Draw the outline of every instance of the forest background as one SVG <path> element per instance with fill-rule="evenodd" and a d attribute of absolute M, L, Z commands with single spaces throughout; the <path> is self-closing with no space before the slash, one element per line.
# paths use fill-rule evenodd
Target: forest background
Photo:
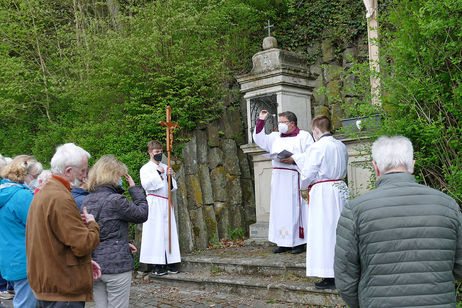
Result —
<path fill-rule="evenodd" d="M 272 32 L 282 48 L 306 54 L 308 64 L 318 56 L 310 51 L 312 44 L 327 34 L 338 50 L 367 33 L 364 4 L 360 0 L 171 0 L 155 1 L 133 0 L 0 0 L 0 153 L 6 156 L 31 153 L 46 165 L 58 144 L 74 142 L 91 152 L 93 161 L 102 155 L 111 153 L 127 164 L 134 178 L 138 181 L 138 169 L 147 159 L 146 144 L 151 138 L 164 140 L 164 129 L 156 123 L 165 119 L 165 106 L 172 105 L 173 120 L 180 124 L 174 153 L 180 156 L 182 143 L 188 140 L 188 132 L 217 118 L 221 113 L 223 99 L 235 88 L 235 76 L 250 71 L 251 56 L 261 50 L 261 42 L 266 32 L 263 28 L 269 18 L 275 25 Z M 344 103 L 345 116 L 355 110 L 369 109 L 382 114 L 383 123 L 377 134 L 403 134 L 414 142 L 417 165 L 416 174 L 418 180 L 450 194 L 461 204 L 462 196 L 461 120 L 462 86 L 462 0 L 379 1 L 379 12 L 381 60 L 382 108 L 371 107 L 368 84 L 367 58 L 356 59 L 358 64 L 341 73 L 354 76 L 357 100 L 346 102 L 342 96 L 328 98 Z"/>

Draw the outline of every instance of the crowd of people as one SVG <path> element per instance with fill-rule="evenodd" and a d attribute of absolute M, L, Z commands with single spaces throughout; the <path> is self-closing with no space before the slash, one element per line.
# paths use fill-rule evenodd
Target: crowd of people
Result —
<path fill-rule="evenodd" d="M 138 250 L 129 240 L 129 223 L 144 223 L 140 255 L 142 262 L 153 265 L 152 275 L 165 275 L 169 273 L 178 273 L 178 266 L 181 261 L 176 225 L 168 232 L 168 199 L 168 189 L 176 189 L 176 182 L 172 180 L 173 186 L 169 188 L 167 178 L 175 175 L 172 169 L 162 163 L 162 144 L 152 140 L 148 145 L 150 160 L 141 170 L 142 185 L 136 185 L 125 164 L 112 155 L 105 155 L 98 159 L 88 173 L 89 153 L 72 142 L 59 146 L 50 162 L 50 170 L 43 170 L 42 164 L 32 156 L 20 155 L 10 159 L 0 156 L 0 247 L 1 299 L 13 299 L 13 307 L 85 307 L 85 302 L 95 301 L 97 307 L 128 307 L 134 260 L 133 253 Z M 122 179 L 126 180 L 132 201 L 125 197 Z M 173 251 L 167 250 L 169 238 L 173 244 Z"/>
<path fill-rule="evenodd" d="M 351 200 L 346 182 L 348 157 L 346 146 L 332 135 L 330 118 L 322 115 L 315 117 L 311 124 L 311 134 L 298 128 L 296 114 L 288 111 L 279 114 L 278 129 L 268 134 L 264 130 L 268 111 L 261 110 L 253 134 L 255 143 L 269 153 L 273 166 L 271 185 L 269 241 L 277 244 L 272 253 L 306 253 L 306 276 L 322 278 L 314 286 L 319 289 L 337 289 L 349 307 L 451 307 L 456 305 L 455 279 L 462 278 L 462 214 L 455 200 L 443 193 L 417 183 L 413 175 L 415 161 L 412 144 L 408 138 L 401 136 L 381 136 L 372 145 L 372 160 L 377 180 L 373 190 Z M 143 224 L 139 261 L 153 266 L 151 275 L 159 276 L 178 273 L 181 260 L 177 228 L 168 192 L 177 189 L 173 169 L 162 163 L 163 145 L 154 139 L 146 145 L 150 160 L 140 168 L 141 185 L 136 185 L 125 164 L 112 155 L 104 155 L 88 170 L 89 153 L 71 142 L 57 147 L 48 171 L 32 156 L 20 155 L 10 159 L 0 156 L 0 276 L 1 298 L 13 298 L 14 307 L 85 307 L 85 302 L 96 301 L 96 307 L 128 307 L 134 261 L 133 254 L 137 249 L 129 240 L 129 223 Z M 132 200 L 127 199 L 122 188 L 124 178 Z M 306 200 L 302 196 L 302 190 L 308 190 Z"/>

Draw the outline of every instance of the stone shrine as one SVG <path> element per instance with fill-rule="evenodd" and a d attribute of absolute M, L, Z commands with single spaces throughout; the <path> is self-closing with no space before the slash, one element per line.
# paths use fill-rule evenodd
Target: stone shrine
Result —
<path fill-rule="evenodd" d="M 277 49 L 277 41 L 274 37 L 268 36 L 263 40 L 263 51 L 259 52 L 252 57 L 253 67 L 250 73 L 237 77 L 238 83 L 246 101 L 248 130 L 247 129 L 248 143 L 241 146 L 242 151 L 252 157 L 254 168 L 256 223 L 251 225 L 249 235 L 252 240 L 267 240 L 268 234 L 272 164 L 270 159 L 264 156 L 265 152 L 254 143 L 252 135 L 259 113 L 263 109 L 268 110 L 270 114 L 265 123 L 265 130 L 267 134 L 276 129 L 278 124 L 278 113 L 285 111 L 293 111 L 297 116 L 299 128 L 311 132 L 312 109 L 315 115 L 325 114 L 331 118 L 335 129 L 337 118 L 336 111 L 339 106 L 333 105 L 332 112 L 326 111 L 329 107 L 313 105 L 316 97 L 316 90 L 319 86 L 319 79 L 323 76 L 314 74 L 313 66 L 309 68 L 305 57 L 293 52 Z M 370 141 L 367 137 L 356 139 L 343 135 L 336 134 L 335 137 L 346 144 L 349 156 L 347 181 L 352 196 L 357 196 L 368 190 L 372 173 L 369 153 Z"/>
<path fill-rule="evenodd" d="M 250 226 L 250 238 L 266 240 L 268 236 L 268 230 L 270 203 L 270 196 L 269 192 L 271 180 L 272 167 L 271 160 L 264 156 L 265 152 L 252 141 L 252 134 L 259 114 L 262 109 L 268 110 L 270 114 L 265 125 L 265 132 L 269 133 L 278 127 L 278 113 L 285 111 L 293 111 L 297 116 L 299 129 L 310 131 L 311 119 L 311 99 L 315 81 L 309 78 L 310 74 L 307 66 L 305 57 L 293 52 L 277 49 L 277 42 L 274 37 L 268 36 L 263 40 L 263 51 L 259 52 L 252 57 L 253 67 L 250 73 L 236 78 L 240 85 L 240 89 L 243 94 L 247 104 L 248 144 L 240 146 L 244 153 L 251 155 L 254 163 L 256 210 L 256 223 Z"/>

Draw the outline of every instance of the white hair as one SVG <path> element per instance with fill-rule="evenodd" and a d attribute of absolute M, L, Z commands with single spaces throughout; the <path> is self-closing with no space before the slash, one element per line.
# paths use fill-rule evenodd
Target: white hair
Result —
<path fill-rule="evenodd" d="M 91 157 L 89 153 L 82 148 L 78 146 L 73 143 L 67 143 L 57 147 L 56 151 L 54 155 L 51 160 L 50 164 L 51 168 L 50 169 L 53 174 L 62 175 L 68 166 L 79 167 L 82 165 L 82 160 L 85 158 L 89 159 Z"/>
<path fill-rule="evenodd" d="M 1 172 L 1 171 L 3 168 L 4 167 L 7 165 L 7 161 L 5 157 L 3 157 L 0 153 L 0 174 Z"/>
<path fill-rule="evenodd" d="M 46 183 L 46 181 L 50 178 L 52 174 L 50 170 L 43 170 L 39 175 L 37 178 L 37 179 L 39 182 L 40 183 Z"/>
<path fill-rule="evenodd" d="M 379 170 L 382 174 L 391 169 L 403 167 L 410 173 L 413 173 L 413 147 L 411 141 L 407 138 L 403 136 L 381 136 L 372 144 L 372 158 L 376 163 Z"/>

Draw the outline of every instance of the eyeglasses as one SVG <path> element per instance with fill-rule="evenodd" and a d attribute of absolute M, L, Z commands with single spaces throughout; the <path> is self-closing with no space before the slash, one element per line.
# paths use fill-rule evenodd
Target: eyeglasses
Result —
<path fill-rule="evenodd" d="M 284 123 L 288 124 L 291 122 L 287 120 L 285 121 L 280 121 L 277 123 Z"/>

